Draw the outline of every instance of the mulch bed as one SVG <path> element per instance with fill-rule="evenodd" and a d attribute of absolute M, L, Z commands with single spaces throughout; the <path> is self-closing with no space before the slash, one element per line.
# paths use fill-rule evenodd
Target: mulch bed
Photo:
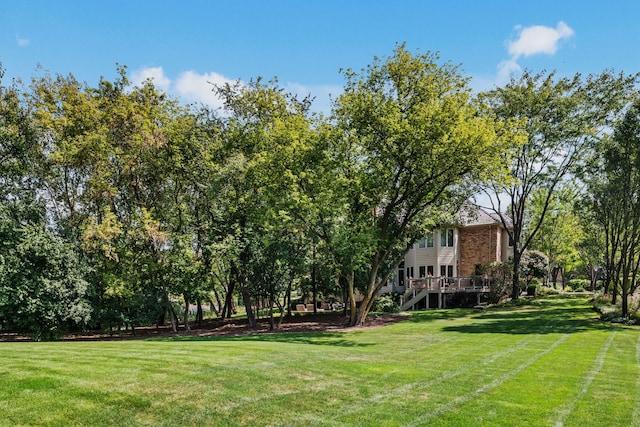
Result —
<path fill-rule="evenodd" d="M 256 334 L 280 333 L 329 332 L 342 332 L 352 330 L 385 326 L 406 319 L 407 315 L 399 314 L 389 314 L 370 316 L 363 326 L 353 327 L 347 327 L 348 319 L 341 313 L 306 313 L 302 315 L 295 315 L 284 319 L 279 329 L 270 330 L 269 319 L 257 319 L 257 329 L 250 329 L 247 320 L 242 318 L 226 319 L 205 319 L 200 328 L 195 322 L 190 323 L 190 331 L 184 330 L 184 325 L 180 324 L 177 332 L 173 332 L 170 325 L 141 327 L 135 328 L 135 334 L 130 331 L 115 331 L 111 334 L 99 332 L 89 332 L 69 334 L 64 337 L 63 341 L 103 341 L 160 338 L 175 337 L 213 337 L 238 336 Z M 28 337 L 15 334 L 0 334 L 0 341 L 30 341 Z"/>

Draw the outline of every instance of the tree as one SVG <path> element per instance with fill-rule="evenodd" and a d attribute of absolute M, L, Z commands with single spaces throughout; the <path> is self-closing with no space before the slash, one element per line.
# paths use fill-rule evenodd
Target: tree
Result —
<path fill-rule="evenodd" d="M 312 196 L 323 208 L 316 211 L 319 237 L 324 239 L 334 256 L 336 268 L 348 285 L 351 313 L 350 323 L 357 326 L 363 323 L 380 289 L 397 269 L 408 245 L 442 219 L 442 213 L 454 213 L 471 192 L 471 184 L 498 173 L 504 165 L 503 156 L 506 139 L 500 137 L 500 124 L 473 102 L 467 82 L 454 65 L 438 63 L 439 57 L 430 53 L 413 55 L 402 45 L 397 47 L 391 57 L 378 59 L 360 73 L 349 70 L 343 72 L 347 80 L 344 93 L 336 100 L 332 119 L 335 126 L 327 142 L 328 163 L 334 166 L 320 171 L 329 171 L 331 178 L 322 182 L 327 185 Z M 362 272 L 363 282 L 359 285 L 362 301 L 356 310 L 355 292 L 357 273 Z"/>
<path fill-rule="evenodd" d="M 547 276 L 549 263 L 547 256 L 539 251 L 529 250 L 523 254 L 520 266 L 521 268 L 521 273 L 526 279 L 528 285 L 533 278 L 543 278 Z"/>
<path fill-rule="evenodd" d="M 570 184 L 559 188 L 549 202 L 544 220 L 541 224 L 538 232 L 532 240 L 530 248 L 544 253 L 548 258 L 548 271 L 544 278 L 550 279 L 554 287 L 558 279 L 558 275 L 562 276 L 564 286 L 566 273 L 574 268 L 574 264 L 579 259 L 578 246 L 585 236 L 578 216 L 575 211 L 575 202 L 580 194 Z M 538 220 L 545 207 L 546 191 L 537 189 L 533 191 L 530 206 L 530 214 L 527 215 L 525 229 L 531 229 Z"/>
<path fill-rule="evenodd" d="M 45 227 L 47 215 L 44 204 L 40 199 L 38 166 L 43 158 L 43 148 L 37 136 L 36 126 L 20 87 L 16 82 L 8 87 L 0 86 L 0 324 L 3 329 L 31 335 L 38 340 L 56 338 L 69 328 L 83 327 L 89 320 L 92 311 L 86 299 L 90 288 L 84 278 L 86 269 L 73 248 Z M 4 72 L 0 65 L 0 81 Z"/>
<path fill-rule="evenodd" d="M 300 100 L 278 87 L 276 80 L 266 83 L 259 79 L 246 85 L 228 84 L 214 89 L 223 98 L 228 116 L 222 120 L 221 145 L 219 152 L 219 165 L 214 176 L 214 187 L 216 194 L 214 210 L 218 226 L 212 233 L 216 235 L 212 240 L 227 245 L 224 249 L 228 263 L 230 281 L 225 306 L 230 314 L 231 299 L 235 286 L 240 290 L 250 326 L 257 327 L 252 307 L 253 287 L 265 284 L 259 278 L 264 272 L 254 271 L 250 274 L 252 268 L 267 268 L 260 260 L 271 244 L 260 247 L 257 242 L 271 241 L 274 235 L 281 236 L 299 235 L 291 215 L 301 209 L 295 188 L 298 180 L 304 173 L 305 162 L 300 160 L 302 154 L 308 150 L 313 133 L 308 112 L 310 100 L 306 99 Z M 291 257 L 268 260 L 273 268 L 279 262 L 288 263 Z M 272 300 L 277 292 L 273 289 L 269 293 Z M 258 279 L 258 283 L 250 283 L 249 278 Z M 280 257 L 280 253 L 271 251 L 271 255 Z M 280 276 L 280 272 L 273 272 L 273 277 Z M 301 250 L 296 248 L 294 254 Z"/>
<path fill-rule="evenodd" d="M 92 309 L 88 300 L 89 285 L 84 278 L 86 269 L 71 246 L 44 228 L 43 217 L 37 213 L 30 215 L 36 223 L 20 224 L 6 217 L 7 210 L 3 208 L 0 213 L 0 325 L 7 330 L 31 335 L 35 340 L 49 340 L 57 338 L 70 328 L 83 328 L 90 319 Z M 37 211 L 44 212 L 41 208 L 32 205 Z"/>
<path fill-rule="evenodd" d="M 566 178 L 576 171 L 589 147 L 601 138 L 628 102 L 637 77 L 605 72 L 599 75 L 590 75 L 584 80 L 579 74 L 571 78 L 557 78 L 555 73 L 533 74 L 525 71 L 519 78 L 513 77 L 508 84 L 483 94 L 480 98 L 491 106 L 497 117 L 505 119 L 514 118 L 519 120 L 527 136 L 526 144 L 511 147 L 510 180 L 494 183 L 484 189 L 490 200 L 491 208 L 500 215 L 513 243 L 513 275 L 512 298 L 518 298 L 520 291 L 520 263 L 524 252 L 528 249 L 544 223 L 553 196 Z M 532 193 L 538 191 L 541 207 L 535 220 L 527 223 L 527 216 L 531 214 Z M 513 223 L 508 225 L 504 211 Z"/>
<path fill-rule="evenodd" d="M 617 289 L 619 289 L 622 302 L 622 317 L 629 317 L 628 298 L 638 288 L 638 275 L 640 267 L 640 199 L 640 101 L 636 101 L 629 109 L 620 124 L 616 126 L 613 137 L 604 141 L 601 146 L 602 159 L 600 173 L 590 181 L 590 191 L 593 196 L 593 207 L 596 218 L 605 231 L 606 243 L 606 259 L 607 280 L 613 284 L 615 297 Z"/>
<path fill-rule="evenodd" d="M 96 289 L 96 304 L 110 306 L 110 318 L 121 318 L 126 325 L 157 319 L 159 323 L 164 321 L 164 312 L 170 313 L 173 328 L 177 330 L 177 317 L 170 299 L 172 293 L 182 294 L 184 285 L 172 290 L 169 272 L 172 257 L 178 254 L 191 258 L 192 246 L 184 251 L 169 252 L 190 230 L 184 201 L 191 193 L 189 187 L 191 172 L 187 170 L 191 139 L 197 127 L 190 111 L 177 105 L 176 101 L 160 93 L 149 80 L 137 87 L 130 87 L 125 68 L 121 66 L 119 77 L 113 82 L 102 79 L 96 89 L 80 83 L 72 76 L 52 78 L 48 75 L 32 81 L 30 102 L 34 111 L 40 138 L 47 146 L 47 156 L 40 164 L 40 175 L 45 188 L 57 232 L 84 249 L 86 257 L 94 268 L 92 276 Z"/>

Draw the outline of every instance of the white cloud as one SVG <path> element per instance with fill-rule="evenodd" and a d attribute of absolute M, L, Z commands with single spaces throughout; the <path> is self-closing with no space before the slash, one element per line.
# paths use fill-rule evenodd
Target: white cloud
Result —
<path fill-rule="evenodd" d="M 144 81 L 148 80 L 152 80 L 156 88 L 166 92 L 170 89 L 171 80 L 165 75 L 162 67 L 152 67 L 150 68 L 144 68 L 140 70 L 135 71 L 131 73 L 131 81 L 133 86 L 141 86 Z"/>
<path fill-rule="evenodd" d="M 30 40 L 27 38 L 21 37 L 18 35 L 17 34 L 16 39 L 17 45 L 20 47 L 25 47 L 29 45 L 30 44 Z"/>
<path fill-rule="evenodd" d="M 175 93 L 183 100 L 189 102 L 198 102 L 214 108 L 220 108 L 224 105 L 222 101 L 213 91 L 213 85 L 222 85 L 226 83 L 234 84 L 236 81 L 214 72 L 203 74 L 199 74 L 193 71 L 186 71 L 179 76 L 175 84 Z"/>
<path fill-rule="evenodd" d="M 554 55 L 560 47 L 561 42 L 574 36 L 576 32 L 564 22 L 560 20 L 555 28 L 538 25 L 528 27 L 516 26 L 515 29 L 518 33 L 517 39 L 506 41 L 509 58 L 500 62 L 497 66 L 497 72 L 495 76 L 489 77 L 475 77 L 473 84 L 475 90 L 487 90 L 497 86 L 501 86 L 509 81 L 512 75 L 517 75 L 523 70 L 517 61 L 522 57 L 527 57 L 540 54 L 549 55 Z"/>
<path fill-rule="evenodd" d="M 506 60 L 501 62 L 497 67 L 498 71 L 496 78 L 496 84 L 501 85 L 507 82 L 512 74 L 516 74 L 520 72 L 522 68 L 518 64 L 515 59 Z"/>
<path fill-rule="evenodd" d="M 571 37 L 576 33 L 565 23 L 560 21 L 555 28 L 538 25 L 523 28 L 519 26 L 515 27 L 519 32 L 519 36 L 517 40 L 508 42 L 508 52 L 514 60 L 522 56 L 526 57 L 537 54 L 543 54 L 554 55 L 558 49 L 560 41 Z"/>
<path fill-rule="evenodd" d="M 216 109 L 222 109 L 223 101 L 213 91 L 214 85 L 235 84 L 238 80 L 233 80 L 215 72 L 201 74 L 191 70 L 183 72 L 174 80 L 166 76 L 162 67 L 151 67 L 133 71 L 130 78 L 132 86 L 140 86 L 146 79 L 152 79 L 157 88 L 176 97 L 183 102 L 190 103 L 200 103 Z M 329 85 L 307 86 L 291 82 L 284 85 L 284 89 L 300 99 L 310 95 L 313 99 L 311 110 L 315 112 L 329 114 L 331 106 L 331 99 L 334 99 L 342 93 L 342 87 Z"/>

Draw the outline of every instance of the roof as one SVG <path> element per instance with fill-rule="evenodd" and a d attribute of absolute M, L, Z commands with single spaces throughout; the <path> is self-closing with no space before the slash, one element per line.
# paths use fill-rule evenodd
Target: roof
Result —
<path fill-rule="evenodd" d="M 460 225 L 470 227 L 470 226 L 491 225 L 504 225 L 500 217 L 504 218 L 507 227 L 512 227 L 512 222 L 509 218 L 502 214 L 499 214 L 490 210 L 471 203 L 467 203 L 462 208 L 457 215 Z"/>

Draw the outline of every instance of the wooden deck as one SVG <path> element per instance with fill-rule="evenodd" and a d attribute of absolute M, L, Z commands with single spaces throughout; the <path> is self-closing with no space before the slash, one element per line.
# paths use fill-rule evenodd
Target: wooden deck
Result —
<path fill-rule="evenodd" d="M 403 310 L 412 309 L 422 301 L 426 299 L 426 306 L 430 308 L 431 295 L 437 296 L 437 308 L 442 308 L 446 307 L 446 295 L 454 293 L 463 292 L 474 293 L 478 294 L 478 301 L 480 301 L 480 295 L 489 292 L 489 284 L 487 279 L 475 277 L 426 277 L 428 278 L 410 279 L 406 290 L 401 301 L 401 307 Z"/>

